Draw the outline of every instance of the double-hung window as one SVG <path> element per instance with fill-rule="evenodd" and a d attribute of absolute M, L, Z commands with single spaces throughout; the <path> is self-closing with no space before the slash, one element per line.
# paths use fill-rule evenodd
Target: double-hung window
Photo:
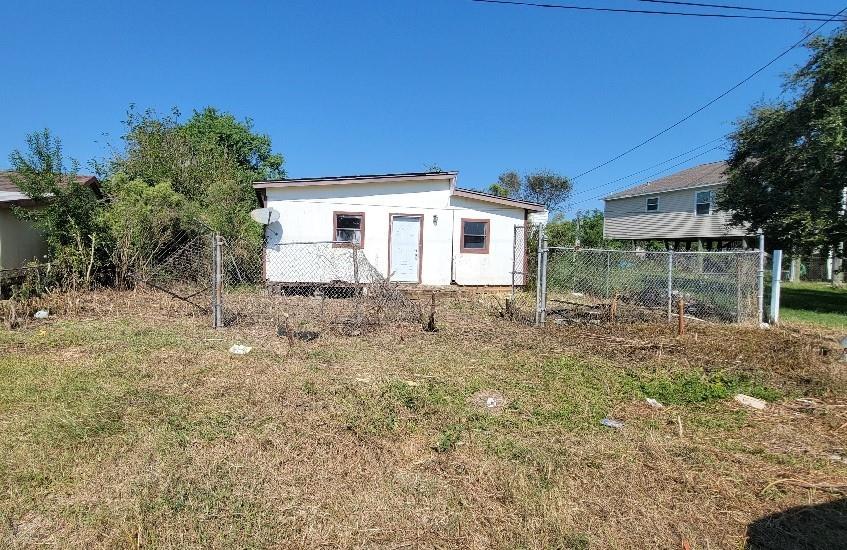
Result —
<path fill-rule="evenodd" d="M 487 254 L 489 250 L 490 232 L 490 224 L 489 220 L 475 219 L 462 219 L 461 252 L 466 253 L 474 253 Z"/>
<path fill-rule="evenodd" d="M 646 200 L 646 212 L 653 212 L 658 211 L 659 201 L 659 197 L 648 197 Z"/>
<path fill-rule="evenodd" d="M 695 207 L 696 215 L 707 215 L 711 214 L 713 210 L 714 196 L 713 191 L 708 190 L 706 191 L 697 191 L 695 199 L 696 205 Z"/>
<path fill-rule="evenodd" d="M 334 221 L 333 234 L 334 246 L 353 246 L 362 247 L 364 243 L 365 217 L 363 212 L 334 212 Z"/>

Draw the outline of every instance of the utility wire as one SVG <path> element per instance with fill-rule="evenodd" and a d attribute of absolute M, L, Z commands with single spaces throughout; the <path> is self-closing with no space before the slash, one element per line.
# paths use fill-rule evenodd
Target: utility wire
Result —
<path fill-rule="evenodd" d="M 749 19 L 783 21 L 819 21 L 830 22 L 833 18 L 827 19 L 820 17 L 796 17 L 782 16 L 748 15 L 717 13 L 683 12 L 674 11 L 597 7 L 547 3 L 513 0 L 470 0 L 479 3 L 495 4 L 554 9 L 614 13 L 641 14 L 657 15 L 736 19 Z"/>
<path fill-rule="evenodd" d="M 573 194 L 572 197 L 582 195 L 627 179 L 660 166 L 677 159 L 690 154 L 716 142 L 723 140 L 728 136 L 724 135 L 679 154 L 645 168 L 603 184 L 582 190 Z M 710 152 L 721 147 L 715 147 L 688 159 L 681 164 L 708 152 Z M 680 166 L 677 163 L 671 167 Z"/>
<path fill-rule="evenodd" d="M 572 206 L 601 198 L 610 193 L 614 193 L 632 187 L 640 186 L 653 181 L 656 177 L 664 174 L 675 168 L 686 164 L 698 157 L 709 153 L 723 148 L 719 146 L 701 152 L 686 159 L 680 162 L 666 167 L 650 175 L 634 184 L 630 183 L 599 194 L 570 203 L 568 206 Z M 628 177 L 618 179 L 584 191 L 581 194 L 587 191 L 594 191 L 598 189 L 618 182 Z"/>
<path fill-rule="evenodd" d="M 765 70 L 815 34 L 827 24 L 847 10 L 847 5 L 831 18 L 811 31 L 766 63 L 722 93 L 715 97 L 677 121 L 619 154 L 571 178 L 573 181 L 610 164 L 651 142 L 692 118 L 746 83 Z"/>
<path fill-rule="evenodd" d="M 837 17 L 837 14 L 791 10 L 782 10 L 752 7 L 724 4 L 719 4 L 692 2 L 677 0 L 639 0 L 637 1 L 659 4 L 665 4 L 698 7 L 738 10 L 744 11 L 763 12 L 812 16 Z"/>

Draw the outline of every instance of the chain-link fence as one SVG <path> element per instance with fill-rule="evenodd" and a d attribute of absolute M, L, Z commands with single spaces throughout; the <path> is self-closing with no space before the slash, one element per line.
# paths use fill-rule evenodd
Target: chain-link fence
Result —
<path fill-rule="evenodd" d="M 678 315 L 681 306 L 685 316 L 720 322 L 755 322 L 759 317 L 759 255 L 758 251 L 706 252 L 662 252 L 607 250 L 550 247 L 542 249 L 543 259 L 540 275 L 539 310 L 540 320 L 552 319 L 560 322 L 608 319 L 613 316 L 616 320 L 647 320 Z"/>
<path fill-rule="evenodd" d="M 345 242 L 293 242 L 264 247 L 247 243 L 223 241 L 221 246 L 222 280 L 219 299 L 222 324 L 274 324 L 281 334 L 300 338 L 326 330 L 348 335 L 363 334 L 380 325 L 401 322 L 421 322 L 421 312 L 417 302 L 406 296 L 396 284 L 384 278 L 368 260 L 360 248 Z"/>
<path fill-rule="evenodd" d="M 326 330 L 349 335 L 364 334 L 382 323 L 421 322 L 421 311 L 417 302 L 409 298 L 393 283 L 381 276 L 359 248 L 348 243 L 332 242 L 300 242 L 266 246 L 256 239 L 230 240 L 214 234 L 191 235 L 187 233 L 175 239 L 166 249 L 161 251 L 135 275 L 139 281 L 208 312 L 215 327 L 239 325 L 275 327 L 281 337 L 306 338 Z"/>
<path fill-rule="evenodd" d="M 213 257 L 216 238 L 213 233 L 187 230 L 179 233 L 165 246 L 153 254 L 133 275 L 136 280 L 188 303 L 203 311 L 211 311 L 213 263 Z"/>

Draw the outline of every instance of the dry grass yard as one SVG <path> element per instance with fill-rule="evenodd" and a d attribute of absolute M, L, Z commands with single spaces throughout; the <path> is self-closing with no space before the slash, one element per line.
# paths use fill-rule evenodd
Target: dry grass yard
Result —
<path fill-rule="evenodd" d="M 174 548 L 336 547 L 377 548 L 843 548 L 847 542 L 847 400 L 845 372 L 831 334 L 691 324 L 680 340 L 668 325 L 552 327 L 540 330 L 494 317 L 478 297 L 445 296 L 438 304 L 439 332 L 425 333 L 417 326 L 392 327 L 361 337 L 322 336 L 290 346 L 273 328 L 213 330 L 165 297 L 147 294 L 95 293 L 53 300 L 51 319 L 0 332 L 0 543 L 1 547 Z M 769 400 L 766 411 L 745 408 L 732 399 L 737 392 Z M 246 357 L 228 353 L 233 342 L 254 346 Z M 619 431 L 599 425 L 604 416 L 625 422 Z M 650 396 L 666 406 L 655 410 L 644 402 Z"/>

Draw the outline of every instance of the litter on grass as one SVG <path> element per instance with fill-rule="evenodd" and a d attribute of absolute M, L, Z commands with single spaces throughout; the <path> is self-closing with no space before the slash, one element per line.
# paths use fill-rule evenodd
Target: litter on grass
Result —
<path fill-rule="evenodd" d="M 767 402 L 763 400 L 757 398 L 742 394 L 737 394 L 734 399 L 739 403 L 745 406 L 759 410 L 764 410 L 767 406 Z"/>
<path fill-rule="evenodd" d="M 47 310 L 41 309 L 43 310 L 39 310 L 32 316 L 36 319 L 46 319 L 49 317 L 49 313 Z"/>
<path fill-rule="evenodd" d="M 229 353 L 236 355 L 246 355 L 253 349 L 249 346 L 238 344 L 233 344 L 229 349 Z"/>
<path fill-rule="evenodd" d="M 622 421 L 617 420 L 609 418 L 603 418 L 600 422 L 602 425 L 614 429 L 619 429 L 623 428 L 624 424 Z"/>
<path fill-rule="evenodd" d="M 646 398 L 646 403 L 651 407 L 655 409 L 663 409 L 664 405 L 655 399 L 653 398 Z"/>

